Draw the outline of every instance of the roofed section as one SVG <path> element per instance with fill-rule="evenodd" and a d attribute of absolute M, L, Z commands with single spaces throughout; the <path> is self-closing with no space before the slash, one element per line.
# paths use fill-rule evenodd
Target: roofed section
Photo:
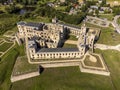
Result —
<path fill-rule="evenodd" d="M 42 49 L 37 52 L 74 52 L 79 51 L 78 48 L 42 48 Z"/>
<path fill-rule="evenodd" d="M 20 22 L 18 22 L 17 25 L 25 25 L 27 23 L 22 21 Z"/>
<path fill-rule="evenodd" d="M 43 27 L 44 24 L 40 23 L 37 23 L 29 22 L 25 24 L 25 26 L 38 27 Z"/>

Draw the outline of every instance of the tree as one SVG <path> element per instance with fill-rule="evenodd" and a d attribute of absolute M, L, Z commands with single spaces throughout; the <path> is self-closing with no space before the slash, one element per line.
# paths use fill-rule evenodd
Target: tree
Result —
<path fill-rule="evenodd" d="M 16 13 L 20 11 L 20 8 L 15 5 L 10 5 L 5 7 L 5 11 L 8 13 Z"/>

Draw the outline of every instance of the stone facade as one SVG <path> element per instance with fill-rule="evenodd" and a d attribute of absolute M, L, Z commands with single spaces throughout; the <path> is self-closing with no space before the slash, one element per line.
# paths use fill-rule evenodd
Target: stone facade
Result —
<path fill-rule="evenodd" d="M 95 31 L 97 30 L 88 30 L 84 24 L 80 29 L 79 27 L 71 26 L 63 24 L 52 22 L 54 23 L 32 23 L 20 22 L 16 25 L 18 25 L 18 30 L 19 30 L 18 34 L 19 38 L 25 38 L 27 39 L 26 42 L 28 49 L 29 55 L 32 60 L 39 59 L 61 59 L 59 58 L 66 59 L 70 59 L 81 58 L 86 52 L 88 48 L 93 48 L 95 37 L 96 39 L 96 35 Z M 67 32 L 68 32 L 73 35 L 77 36 L 78 38 L 77 48 L 62 48 L 60 47 L 62 39 L 63 41 L 67 34 Z"/>

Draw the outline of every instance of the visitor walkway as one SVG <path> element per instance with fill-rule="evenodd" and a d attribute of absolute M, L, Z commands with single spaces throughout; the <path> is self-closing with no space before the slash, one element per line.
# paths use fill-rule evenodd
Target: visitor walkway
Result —
<path fill-rule="evenodd" d="M 102 50 L 108 50 L 108 49 L 120 51 L 120 44 L 115 46 L 106 45 L 102 44 L 95 44 L 94 47 Z"/>
<path fill-rule="evenodd" d="M 113 21 L 112 24 L 116 31 L 120 34 L 120 26 L 117 21 L 120 17 L 120 15 L 116 15 L 118 16 L 115 16 Z"/>

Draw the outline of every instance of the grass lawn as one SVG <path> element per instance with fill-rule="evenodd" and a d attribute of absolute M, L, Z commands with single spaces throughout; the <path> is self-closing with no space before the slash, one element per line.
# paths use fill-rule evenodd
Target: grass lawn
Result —
<path fill-rule="evenodd" d="M 114 16 L 112 14 L 104 15 L 103 14 L 99 16 L 101 17 L 99 18 L 107 18 L 107 20 L 113 21 Z"/>
<path fill-rule="evenodd" d="M 119 26 L 120 24 L 120 17 L 117 22 L 118 22 Z"/>
<path fill-rule="evenodd" d="M 9 43 L 5 42 L 1 45 L 0 46 L 0 52 L 4 52 L 10 48 L 13 44 L 14 43 Z"/>
<path fill-rule="evenodd" d="M 64 11 L 66 11 L 64 10 L 68 7 L 66 6 L 59 6 L 54 8 L 57 10 Z"/>
<path fill-rule="evenodd" d="M 75 38 L 77 37 L 73 35 L 69 35 L 68 40 L 72 40 L 77 41 L 78 39 L 79 38 Z"/>
<path fill-rule="evenodd" d="M 14 49 L 11 49 L 6 55 L 2 57 L 2 59 L 0 63 L 0 90 L 9 90 L 9 89 L 11 85 L 10 79 L 12 70 L 17 56 L 18 55 L 18 51 L 17 53 Z"/>
<path fill-rule="evenodd" d="M 120 34 L 117 33 L 113 30 L 109 28 L 104 28 L 100 30 L 102 31 L 101 32 L 99 40 L 98 39 L 97 43 L 109 45 L 115 45 L 120 44 Z"/>
<path fill-rule="evenodd" d="M 1 56 L 3 54 L 1 53 L 0 53 Z"/>
<path fill-rule="evenodd" d="M 3 34 L 7 35 L 10 35 L 15 34 L 18 30 L 18 28 L 16 26 L 10 29 L 6 32 Z"/>
<path fill-rule="evenodd" d="M 13 71 L 13 75 L 17 75 L 19 74 L 17 73 L 22 74 L 30 72 L 37 71 L 38 69 L 38 65 L 35 65 L 29 64 L 27 60 L 28 60 L 27 57 L 28 56 L 22 56 L 24 57 L 19 57 L 16 61 Z"/>
<path fill-rule="evenodd" d="M 63 48 L 77 48 L 77 45 L 64 43 Z"/>
<path fill-rule="evenodd" d="M 12 88 L 11 90 L 94 90 L 92 89 L 97 90 L 112 90 L 112 88 L 109 77 L 98 75 L 89 74 L 85 73 L 81 73 L 79 69 L 79 67 L 66 67 L 62 68 L 45 69 L 43 73 L 40 76 L 33 78 L 21 81 L 13 83 Z"/>
<path fill-rule="evenodd" d="M 16 33 L 12 31 L 8 31 L 5 33 L 3 34 L 6 35 L 11 36 L 15 34 Z"/>
<path fill-rule="evenodd" d="M 108 28 L 103 28 L 92 24 L 86 23 L 86 26 L 89 27 L 93 27 L 101 29 L 101 32 L 99 40 L 98 39 L 97 43 L 109 45 L 115 45 L 120 44 L 120 34 L 116 33 L 111 26 Z"/>
<path fill-rule="evenodd" d="M 5 11 L 5 6 L 1 5 L 0 4 L 0 9 L 1 11 Z"/>
<path fill-rule="evenodd" d="M 88 27 L 92 27 L 101 29 L 101 33 L 99 38 L 97 42 L 97 43 L 109 45 L 116 45 L 120 44 L 120 34 L 116 33 L 111 25 L 109 28 L 103 28 L 92 24 L 86 23 L 87 28 Z"/>
<path fill-rule="evenodd" d="M 15 62 L 18 55 L 20 56 L 24 55 L 23 50 L 24 52 L 23 46 L 19 46 L 17 45 L 9 51 L 1 58 L 0 65 L 0 90 L 10 90 L 11 84 L 11 83 L 10 79 L 13 67 Z"/>
<path fill-rule="evenodd" d="M 102 53 L 106 62 L 109 69 L 111 73 L 111 77 L 113 84 L 115 88 L 114 90 L 120 90 L 120 72 L 119 74 L 120 70 L 120 52 L 112 50 L 110 50 L 102 51 L 98 49 L 97 48 L 95 52 L 100 53 Z"/>
<path fill-rule="evenodd" d="M 23 21 L 30 22 L 44 22 L 48 23 L 52 21 L 50 19 L 46 17 L 46 18 L 38 16 L 37 17 L 33 18 L 35 17 L 32 18 L 26 19 Z"/>
<path fill-rule="evenodd" d="M 120 64 L 120 52 L 116 51 L 109 50 L 105 51 L 102 51 L 97 49 L 95 52 L 100 53 L 102 53 L 104 57 L 105 61 L 106 62 L 111 73 L 111 77 L 104 76 L 91 74 L 83 73 L 80 72 L 78 67 L 67 67 L 63 68 L 45 69 L 45 70 L 40 76 L 33 78 L 17 82 L 13 83 L 12 90 L 41 90 L 39 89 L 44 90 L 120 90 L 120 84 L 119 86 L 120 80 L 120 68 L 119 70 Z"/>
<path fill-rule="evenodd" d="M 99 57 L 95 55 L 94 56 L 97 60 L 97 62 L 93 62 L 90 60 L 90 56 L 87 55 L 84 61 L 85 65 L 89 66 L 98 67 L 102 67 L 102 65 L 101 61 Z"/>
<path fill-rule="evenodd" d="M 4 43 L 3 39 L 2 41 L 1 39 L 0 44 Z"/>
<path fill-rule="evenodd" d="M 106 0 L 110 5 L 114 6 L 113 2 L 114 3 L 115 1 L 119 1 L 116 3 L 119 5 L 120 5 L 120 0 Z M 119 3 L 119 4 L 118 4 L 118 3 Z"/>
<path fill-rule="evenodd" d="M 87 23 L 85 23 L 87 27 L 92 27 L 101 29 L 101 27 L 96 25 L 92 24 L 85 22 Z"/>

